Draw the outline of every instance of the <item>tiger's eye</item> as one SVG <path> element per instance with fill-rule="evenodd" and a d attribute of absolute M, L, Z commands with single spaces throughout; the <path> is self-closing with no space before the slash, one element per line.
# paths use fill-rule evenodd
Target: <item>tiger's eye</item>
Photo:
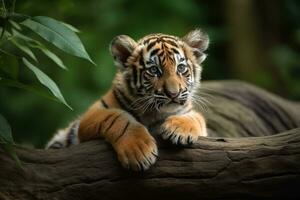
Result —
<path fill-rule="evenodd" d="M 187 66 L 183 64 L 179 64 L 177 67 L 177 72 L 182 73 L 183 73 L 187 70 Z"/>
<path fill-rule="evenodd" d="M 151 66 L 149 69 L 150 73 L 154 74 L 158 74 L 159 72 L 159 70 L 157 66 Z"/>

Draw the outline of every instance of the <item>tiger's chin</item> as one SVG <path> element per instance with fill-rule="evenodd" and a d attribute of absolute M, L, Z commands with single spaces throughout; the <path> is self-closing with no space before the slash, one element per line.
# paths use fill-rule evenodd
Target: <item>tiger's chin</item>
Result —
<path fill-rule="evenodd" d="M 179 101 L 173 100 L 170 101 L 161 106 L 161 108 L 159 110 L 162 112 L 171 113 L 181 108 L 186 104 L 187 100 L 179 100 L 181 101 L 177 100 Z"/>

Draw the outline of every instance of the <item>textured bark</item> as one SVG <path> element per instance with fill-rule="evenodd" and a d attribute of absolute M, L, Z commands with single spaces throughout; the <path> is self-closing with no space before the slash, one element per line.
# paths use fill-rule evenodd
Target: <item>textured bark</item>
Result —
<path fill-rule="evenodd" d="M 121 168 L 111 147 L 103 140 L 92 141 L 61 150 L 41 150 L 18 147 L 17 152 L 23 163 L 23 167 L 21 171 L 8 156 L 0 150 L 0 199 L 120 199 L 234 199 L 274 198 L 283 199 L 300 199 L 300 127 L 300 107 L 298 103 L 287 101 L 248 84 L 235 81 L 209 82 L 203 84 L 202 96 L 208 96 L 209 103 L 205 111 L 210 135 L 217 137 L 201 138 L 198 143 L 189 147 L 175 147 L 157 137 L 159 148 L 159 160 L 149 171 L 137 173 L 125 170 Z M 155 135 L 157 127 L 153 127 L 152 131 Z M 245 138 L 232 138 L 241 136 Z"/>

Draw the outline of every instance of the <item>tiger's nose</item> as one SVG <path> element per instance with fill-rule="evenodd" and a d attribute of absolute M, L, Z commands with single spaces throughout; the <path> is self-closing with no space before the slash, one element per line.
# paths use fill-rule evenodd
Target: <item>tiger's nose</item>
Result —
<path fill-rule="evenodd" d="M 165 81 L 163 87 L 164 92 L 166 96 L 172 99 L 174 99 L 179 96 L 180 90 L 180 85 L 178 84 L 178 80 L 173 76 L 169 76 Z"/>
<path fill-rule="evenodd" d="M 168 97 L 173 99 L 174 98 L 175 98 L 179 95 L 179 91 L 171 90 L 166 88 L 165 91 L 165 93 Z"/>

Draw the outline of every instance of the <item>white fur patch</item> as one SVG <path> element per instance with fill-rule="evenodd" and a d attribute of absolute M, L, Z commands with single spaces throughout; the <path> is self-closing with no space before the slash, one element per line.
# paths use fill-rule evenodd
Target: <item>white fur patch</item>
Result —
<path fill-rule="evenodd" d="M 67 128 L 58 130 L 57 133 L 55 133 L 51 140 L 48 142 L 45 148 L 45 149 L 49 149 L 52 145 L 56 144 L 56 143 L 61 146 L 61 148 L 65 147 L 69 144 L 70 145 L 78 144 L 79 143 L 78 136 L 79 121 L 74 121 L 76 122 L 71 123 Z"/>

